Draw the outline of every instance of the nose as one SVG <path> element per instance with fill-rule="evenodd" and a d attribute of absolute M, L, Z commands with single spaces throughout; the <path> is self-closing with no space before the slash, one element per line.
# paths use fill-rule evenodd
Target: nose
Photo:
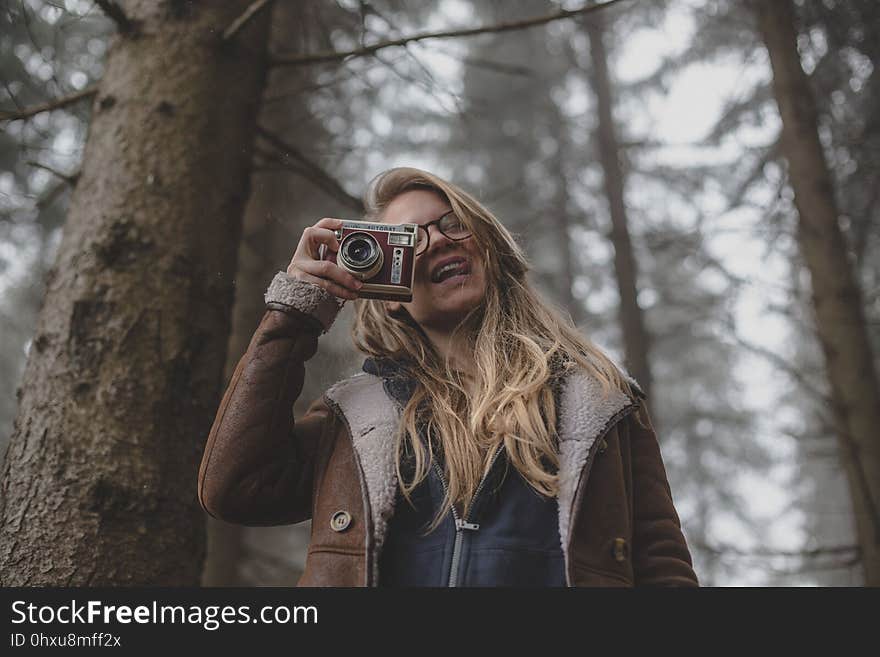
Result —
<path fill-rule="evenodd" d="M 438 225 L 435 224 L 426 228 L 429 235 L 429 245 L 427 251 L 421 255 L 425 255 L 428 253 L 442 248 L 452 241 L 443 234 L 439 229 Z"/>

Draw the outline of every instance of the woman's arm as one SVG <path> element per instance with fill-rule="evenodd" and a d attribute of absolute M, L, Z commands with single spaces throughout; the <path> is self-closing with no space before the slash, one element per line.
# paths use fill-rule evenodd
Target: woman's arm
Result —
<path fill-rule="evenodd" d="M 630 440 L 632 463 L 634 519 L 632 560 L 636 585 L 673 586 L 699 586 L 697 577 L 692 567 L 692 559 L 682 532 L 679 517 L 674 506 L 665 468 L 654 429 L 646 409 L 642 408 L 638 413 L 638 417 L 630 415 Z M 645 426 L 638 423 L 640 418 Z"/>
<path fill-rule="evenodd" d="M 328 330 L 340 308 L 339 301 L 323 288 L 278 272 L 265 295 L 266 311 L 245 352 L 237 365 L 222 399 L 207 441 L 198 477 L 198 495 L 201 506 L 211 515 L 229 522 L 248 525 L 268 525 L 294 523 L 308 519 L 311 514 L 311 495 L 315 454 L 321 438 L 334 416 L 321 399 L 315 400 L 300 420 L 294 421 L 293 406 L 303 389 L 304 362 L 315 354 L 320 333 Z"/>

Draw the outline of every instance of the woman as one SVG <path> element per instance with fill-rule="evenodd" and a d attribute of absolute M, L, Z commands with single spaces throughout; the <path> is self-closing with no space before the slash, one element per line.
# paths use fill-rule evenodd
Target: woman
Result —
<path fill-rule="evenodd" d="M 365 200 L 367 221 L 419 224 L 412 302 L 358 300 L 352 334 L 356 347 L 367 355 L 362 372 L 334 385 L 294 423 L 291 410 L 302 389 L 305 366 L 345 300 L 357 300 L 359 281 L 341 268 L 317 257 L 320 244 L 337 251 L 339 219 L 325 218 L 305 230 L 287 270 L 276 275 L 265 296 L 267 310 L 226 391 L 209 436 L 199 474 L 199 499 L 208 514 L 247 526 L 313 521 L 302 586 L 565 586 L 698 585 L 640 387 L 534 291 L 526 279 L 528 261 L 506 228 L 470 194 L 434 175 L 414 168 L 394 168 L 379 175 L 370 185 Z"/>

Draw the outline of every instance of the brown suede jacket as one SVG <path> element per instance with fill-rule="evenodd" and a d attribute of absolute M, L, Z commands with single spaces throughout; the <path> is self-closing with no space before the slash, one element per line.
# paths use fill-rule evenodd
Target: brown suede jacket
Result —
<path fill-rule="evenodd" d="M 210 515 L 229 522 L 255 526 L 312 522 L 306 567 L 298 585 L 317 586 L 376 586 L 379 556 L 395 503 L 397 485 L 392 437 L 400 412 L 385 391 L 381 377 L 363 372 L 333 385 L 295 422 L 292 410 L 304 383 L 304 363 L 316 353 L 319 336 L 331 328 L 341 302 L 319 287 L 292 278 L 279 271 L 265 295 L 267 309 L 224 394 L 206 444 L 198 479 L 198 499 Z M 633 416 L 641 400 L 616 392 L 603 398 L 600 383 L 581 370 L 568 374 L 560 400 L 559 532 L 569 586 L 699 585 L 674 504 L 654 430 L 640 425 Z"/>

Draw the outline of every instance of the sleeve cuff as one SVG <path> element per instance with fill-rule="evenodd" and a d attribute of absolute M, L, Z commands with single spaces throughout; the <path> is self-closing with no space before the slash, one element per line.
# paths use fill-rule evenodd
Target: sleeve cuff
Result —
<path fill-rule="evenodd" d="M 285 307 L 294 309 L 315 319 L 321 324 L 325 333 L 329 330 L 344 302 L 317 285 L 290 276 L 284 271 L 279 271 L 274 277 L 265 294 L 264 299 L 266 304 L 279 304 Z"/>

